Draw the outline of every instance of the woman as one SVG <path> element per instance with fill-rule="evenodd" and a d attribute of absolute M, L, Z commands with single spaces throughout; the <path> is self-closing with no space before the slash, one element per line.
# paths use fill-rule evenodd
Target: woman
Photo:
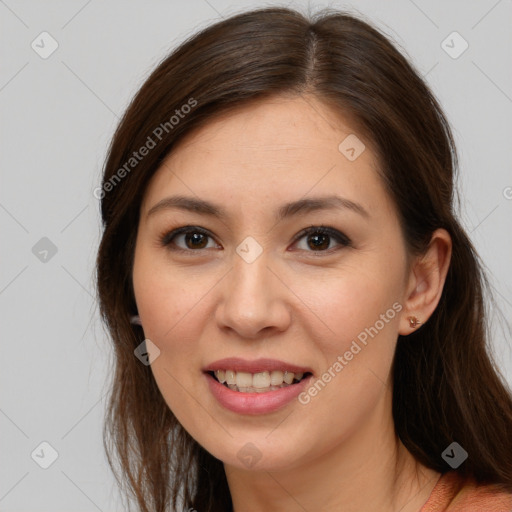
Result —
<path fill-rule="evenodd" d="M 435 98 L 413 68 L 382 34 L 359 18 L 329 10 L 308 19 L 296 11 L 274 7 L 237 15 L 209 27 L 185 42 L 158 66 L 132 101 L 111 143 L 100 194 L 104 230 L 97 261 L 97 284 L 102 315 L 115 344 L 115 368 L 104 440 L 110 464 L 141 511 L 183 510 L 212 511 L 431 511 L 512 510 L 512 398 L 488 355 L 483 292 L 487 284 L 477 254 L 452 211 L 457 158 L 450 128 Z"/>

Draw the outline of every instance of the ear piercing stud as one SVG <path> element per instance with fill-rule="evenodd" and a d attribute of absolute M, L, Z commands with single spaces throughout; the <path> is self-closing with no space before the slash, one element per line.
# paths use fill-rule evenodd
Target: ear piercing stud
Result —
<path fill-rule="evenodd" d="M 410 327 L 415 328 L 419 325 L 423 323 L 416 318 L 418 317 L 412 316 L 408 317 Z"/>
<path fill-rule="evenodd" d="M 135 316 L 131 316 L 130 321 L 131 324 L 136 325 L 142 325 L 141 322 L 139 315 L 133 315 Z"/>

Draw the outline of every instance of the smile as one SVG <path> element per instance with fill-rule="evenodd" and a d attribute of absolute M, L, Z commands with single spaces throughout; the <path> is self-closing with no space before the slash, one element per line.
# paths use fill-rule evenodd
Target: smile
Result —
<path fill-rule="evenodd" d="M 232 370 L 217 370 L 210 373 L 217 381 L 234 391 L 245 393 L 260 393 L 277 390 L 299 382 L 306 376 L 310 373 L 299 372 L 297 373 L 279 370 L 259 372 L 254 374 L 247 372 L 239 372 Z"/>
<path fill-rule="evenodd" d="M 203 369 L 209 390 L 213 396 L 222 407 L 236 413 L 252 415 L 271 413 L 286 406 L 296 398 L 308 385 L 313 376 L 312 369 L 270 359 L 260 359 L 253 361 L 249 361 L 237 358 L 228 358 L 213 363 Z"/>

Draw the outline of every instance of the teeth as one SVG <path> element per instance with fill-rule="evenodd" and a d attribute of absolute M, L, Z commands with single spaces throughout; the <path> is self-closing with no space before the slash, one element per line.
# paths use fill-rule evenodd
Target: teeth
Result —
<path fill-rule="evenodd" d="M 270 376 L 271 380 L 271 385 L 276 386 L 280 386 L 283 382 L 283 372 L 279 371 L 272 371 Z"/>
<path fill-rule="evenodd" d="M 294 373 L 289 372 L 285 371 L 284 374 L 283 378 L 285 383 L 289 384 L 292 384 L 294 377 Z"/>
<path fill-rule="evenodd" d="M 253 385 L 253 377 L 251 373 L 241 372 L 236 372 L 236 385 L 237 385 L 239 389 L 249 387 Z"/>
<path fill-rule="evenodd" d="M 236 373 L 233 371 L 228 370 L 228 371 L 225 372 L 225 378 L 228 385 L 235 385 L 236 383 Z"/>
<path fill-rule="evenodd" d="M 255 375 L 252 378 L 252 386 L 258 389 L 263 388 L 267 388 L 269 387 L 271 382 L 270 375 L 268 371 L 265 371 L 265 372 L 253 374 Z"/>
<path fill-rule="evenodd" d="M 300 381 L 305 374 L 301 372 L 296 373 L 285 371 L 266 371 L 253 374 L 246 372 L 238 372 L 231 370 L 217 370 L 214 372 L 218 381 L 223 384 L 225 383 L 230 389 L 242 392 L 263 392 L 275 390 L 291 385 L 294 381 Z"/>

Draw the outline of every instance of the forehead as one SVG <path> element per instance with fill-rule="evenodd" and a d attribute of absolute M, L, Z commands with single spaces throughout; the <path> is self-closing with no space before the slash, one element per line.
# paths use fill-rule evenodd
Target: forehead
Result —
<path fill-rule="evenodd" d="M 146 193 L 143 207 L 146 211 L 156 202 L 172 191 L 200 197 L 217 197 L 231 203 L 241 201 L 247 206 L 275 199 L 280 202 L 295 200 L 310 193 L 314 195 L 336 191 L 346 197 L 359 196 L 364 190 L 368 201 L 375 201 L 383 191 L 377 172 L 377 165 L 370 143 L 345 119 L 315 98 L 301 96 L 292 98 L 277 97 L 256 102 L 212 120 L 198 129 L 186 135 L 166 158 L 151 180 Z M 347 155 L 342 152 L 348 149 L 353 151 Z"/>
<path fill-rule="evenodd" d="M 277 151 L 281 149 L 298 150 L 317 149 L 320 141 L 329 144 L 335 143 L 354 131 L 356 121 L 350 121 L 344 116 L 340 116 L 314 96 L 278 96 L 254 101 L 235 110 L 220 114 L 205 125 L 190 133 L 177 145 L 177 149 L 199 145 L 212 151 L 227 149 L 249 151 Z"/>

